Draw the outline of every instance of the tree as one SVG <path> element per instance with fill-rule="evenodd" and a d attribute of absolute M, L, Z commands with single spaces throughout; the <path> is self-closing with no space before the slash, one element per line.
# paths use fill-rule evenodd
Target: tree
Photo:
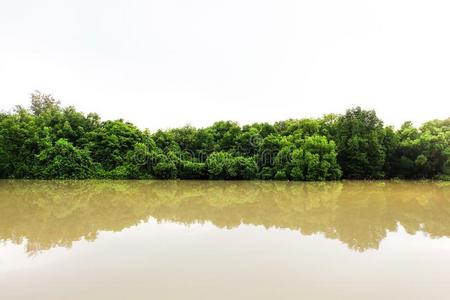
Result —
<path fill-rule="evenodd" d="M 123 165 L 126 161 L 127 152 L 132 149 L 134 145 L 143 141 L 143 136 L 139 129 L 132 124 L 121 120 L 117 120 L 115 121 L 107 121 L 103 123 L 96 129 L 88 133 L 86 139 L 87 147 L 90 151 L 94 161 L 100 163 L 103 168 L 107 171 L 109 171 L 119 166 Z"/>
<path fill-rule="evenodd" d="M 31 94 L 31 105 L 30 109 L 32 113 L 36 116 L 49 111 L 54 110 L 60 110 L 60 102 L 54 98 L 51 94 L 44 94 L 39 91 L 35 91 L 35 92 Z"/>
<path fill-rule="evenodd" d="M 390 176 L 404 178 L 430 178 L 438 176 L 445 176 L 450 174 L 449 166 L 450 154 L 450 132 L 449 127 L 450 119 L 440 121 L 434 120 L 426 123 L 419 129 L 414 128 L 411 122 L 405 122 L 397 133 L 398 139 L 398 144 L 395 150 L 389 159 L 389 164 L 393 166 Z"/>
<path fill-rule="evenodd" d="M 236 169 L 233 158 L 230 153 L 224 152 L 214 152 L 206 159 L 206 164 L 210 178 L 215 179 L 231 179 L 237 175 Z"/>
<path fill-rule="evenodd" d="M 254 179 L 257 177 L 257 168 L 258 170 L 257 164 L 253 157 L 245 157 L 239 156 L 234 158 L 234 163 L 237 170 L 237 175 L 236 179 L 243 179 L 247 180 Z"/>
<path fill-rule="evenodd" d="M 306 180 L 311 181 L 336 180 L 342 177 L 356 179 L 401 178 L 429 178 L 450 179 L 450 118 L 443 120 L 432 120 L 417 128 L 410 122 L 405 122 L 399 130 L 389 127 L 385 127 L 374 111 L 366 111 L 358 107 L 349 110 L 343 115 L 330 114 L 318 119 L 293 119 L 277 122 L 273 125 L 266 123 L 257 123 L 241 126 L 233 121 L 219 121 L 208 127 L 199 129 L 189 126 L 151 133 L 147 130 L 142 131 L 131 123 L 120 120 L 102 122 L 97 114 L 84 114 L 71 107 L 63 107 L 51 95 L 35 92 L 32 96 L 30 109 L 18 106 L 13 111 L 0 113 L 0 178 L 86 178 L 143 179 L 148 178 L 171 179 L 223 179 Z"/>
<path fill-rule="evenodd" d="M 64 139 L 59 139 L 56 143 L 47 149 L 45 149 L 39 153 L 38 157 L 40 168 L 39 175 L 37 176 L 47 179 L 84 179 L 92 177 L 93 164 L 88 151 L 76 148 L 71 143 Z"/>
<path fill-rule="evenodd" d="M 336 146 L 333 140 L 329 142 L 325 136 L 314 135 L 310 137 L 307 137 L 304 144 L 305 158 L 307 168 L 305 173 L 306 175 L 306 180 L 337 180 L 343 175 L 337 160 Z"/>
<path fill-rule="evenodd" d="M 384 177 L 385 150 L 383 146 L 384 132 L 383 123 L 376 115 L 375 111 L 366 111 L 359 107 L 347 110 L 345 115 L 339 117 L 336 126 L 336 134 L 335 138 L 338 149 L 338 161 L 342 169 L 345 178 L 360 179 L 376 179 Z"/>
<path fill-rule="evenodd" d="M 151 178 L 151 165 L 152 155 L 148 147 L 145 143 L 140 142 L 135 144 L 132 150 L 128 151 L 126 157 L 126 163 L 122 166 L 118 167 L 125 167 L 121 169 L 121 173 L 127 173 L 123 175 L 128 178 L 138 179 L 147 178 Z"/>
<path fill-rule="evenodd" d="M 207 172 L 206 164 L 201 162 L 196 162 L 188 161 L 184 160 L 186 161 L 182 161 L 178 170 L 178 174 L 179 178 L 188 179 L 203 179 L 207 178 Z"/>
<path fill-rule="evenodd" d="M 161 159 L 161 161 L 156 164 L 153 169 L 154 174 L 156 178 L 163 179 L 175 179 L 177 176 L 177 170 L 176 166 L 174 162 L 166 159 Z"/>
<path fill-rule="evenodd" d="M 336 144 L 332 141 L 328 142 L 326 136 L 314 135 L 296 141 L 296 144 L 287 142 L 283 148 L 278 153 L 275 159 L 275 170 L 276 168 L 275 178 L 280 179 L 284 177 L 294 180 L 306 180 L 311 181 L 336 180 L 340 178 L 342 174 L 336 158 Z"/>

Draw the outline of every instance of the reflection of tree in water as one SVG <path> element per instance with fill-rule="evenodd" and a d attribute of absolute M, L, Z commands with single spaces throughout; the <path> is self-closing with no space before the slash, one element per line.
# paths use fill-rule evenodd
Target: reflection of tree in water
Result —
<path fill-rule="evenodd" d="M 0 240 L 9 240 L 20 244 L 26 237 L 28 251 L 32 253 L 58 246 L 70 247 L 72 242 L 82 239 L 95 240 L 100 230 L 119 231 L 152 217 L 160 221 L 168 221 L 186 224 L 209 222 L 218 227 L 231 229 L 243 224 L 262 225 L 267 228 L 273 227 L 297 230 L 306 235 L 321 233 L 328 238 L 338 239 L 354 250 L 361 251 L 378 248 L 388 231 L 395 231 L 400 223 L 411 235 L 420 230 L 432 237 L 450 236 L 450 187 L 449 183 L 427 182 L 337 182 L 319 183 L 273 182 L 170 181 L 0 181 Z"/>

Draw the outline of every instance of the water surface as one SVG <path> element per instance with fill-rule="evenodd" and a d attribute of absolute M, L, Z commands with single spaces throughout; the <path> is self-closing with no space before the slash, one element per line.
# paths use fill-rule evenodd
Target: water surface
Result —
<path fill-rule="evenodd" d="M 442 182 L 340 182 L 318 183 L 284 182 L 160 181 L 14 181 L 0 181 L 0 299 L 388 299 L 449 299 L 450 292 L 450 184 Z"/>

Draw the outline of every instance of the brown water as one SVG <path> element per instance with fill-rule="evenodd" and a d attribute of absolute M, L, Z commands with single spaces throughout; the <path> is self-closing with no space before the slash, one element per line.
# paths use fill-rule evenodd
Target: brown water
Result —
<path fill-rule="evenodd" d="M 0 299 L 450 299 L 450 183 L 436 182 L 344 182 L 322 183 L 265 182 L 159 181 L 0 181 Z"/>

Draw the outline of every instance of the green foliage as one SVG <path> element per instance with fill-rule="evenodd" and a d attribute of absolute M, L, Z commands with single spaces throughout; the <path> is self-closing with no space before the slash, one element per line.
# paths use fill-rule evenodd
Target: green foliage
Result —
<path fill-rule="evenodd" d="M 342 168 L 344 177 L 354 179 L 376 179 L 384 177 L 384 167 L 386 155 L 383 143 L 385 134 L 382 121 L 376 115 L 375 111 L 367 111 L 363 110 L 359 107 L 353 109 L 347 110 L 346 114 L 338 118 L 336 125 L 336 131 L 335 138 L 338 148 L 338 159 L 339 163 Z"/>
<path fill-rule="evenodd" d="M 64 139 L 59 139 L 55 144 L 46 149 L 44 149 L 37 155 L 39 169 L 35 177 L 49 179 L 86 179 L 92 177 L 94 166 L 88 151 L 76 148 L 71 143 Z"/>
<path fill-rule="evenodd" d="M 234 157 L 230 153 L 224 152 L 214 152 L 207 158 L 206 163 L 207 168 L 209 175 L 211 179 L 251 179 L 256 178 L 257 174 L 257 167 L 256 163 L 253 158 L 248 158 L 240 156 Z"/>
<path fill-rule="evenodd" d="M 231 179 L 237 176 L 237 172 L 234 159 L 230 153 L 224 152 L 214 152 L 207 158 L 206 163 L 207 167 L 210 178 L 215 179 Z"/>
<path fill-rule="evenodd" d="M 121 165 L 125 162 L 124 159 L 128 151 L 133 148 L 135 144 L 143 141 L 142 133 L 133 125 L 122 120 L 115 121 L 106 121 L 92 131 L 87 134 L 86 140 L 88 149 L 92 152 L 92 157 L 95 161 L 100 163 L 105 170 L 111 170 Z"/>
<path fill-rule="evenodd" d="M 142 131 L 130 123 L 120 120 L 101 121 L 98 115 L 78 112 L 74 107 L 62 107 L 52 96 L 36 92 L 32 96 L 30 109 L 17 106 L 13 111 L 0 113 L 0 178 L 29 178 L 82 179 L 86 178 L 141 179 L 153 178 L 164 179 L 213 179 L 240 180 L 261 179 L 317 181 L 345 178 L 356 179 L 401 178 L 429 178 L 450 179 L 450 119 L 429 121 L 417 129 L 408 121 L 397 131 L 392 127 L 385 127 L 374 111 L 365 111 L 358 107 L 347 111 L 344 115 L 330 114 L 318 119 L 292 119 L 271 124 L 265 123 L 255 123 L 241 127 L 237 123 L 229 121 L 216 122 L 212 126 L 198 129 L 190 126 L 151 133 L 147 130 Z"/>
<path fill-rule="evenodd" d="M 207 178 L 207 172 L 206 165 L 207 164 L 203 163 L 188 161 L 182 161 L 181 164 L 178 169 L 178 174 L 179 178 L 188 179 L 203 179 Z"/>
<path fill-rule="evenodd" d="M 253 157 L 245 157 L 239 156 L 234 158 L 234 160 L 235 166 L 237 170 L 237 175 L 236 179 L 244 179 L 246 180 L 255 179 L 257 175 L 257 171 L 258 169 L 256 162 Z"/>
<path fill-rule="evenodd" d="M 274 177 L 275 180 L 285 180 L 287 179 L 286 172 L 284 170 L 281 170 L 277 171 L 277 172 Z"/>
<path fill-rule="evenodd" d="M 172 161 L 164 160 L 160 162 L 159 162 L 155 165 L 153 169 L 155 177 L 161 179 L 175 179 L 177 175 L 177 170 L 176 165 Z"/>
<path fill-rule="evenodd" d="M 304 139 L 298 139 L 295 144 L 286 140 L 282 141 L 284 145 L 275 158 L 275 179 L 280 179 L 284 177 L 293 180 L 324 181 L 322 180 L 336 180 L 340 178 L 342 174 L 336 158 L 336 144 L 332 141 L 328 142 L 327 137 L 315 134 Z"/>
<path fill-rule="evenodd" d="M 52 95 L 48 94 L 44 94 L 38 91 L 35 91 L 31 96 L 31 103 L 30 110 L 35 116 L 45 113 L 49 113 L 53 111 L 59 111 L 60 109 L 60 102 L 55 99 Z"/>
<path fill-rule="evenodd" d="M 392 176 L 411 179 L 416 178 L 431 178 L 435 177 L 444 178 L 450 174 L 450 118 L 445 120 L 435 120 L 425 123 L 421 128 L 417 129 L 413 127 L 411 122 L 405 122 L 397 133 L 399 141 L 397 147 L 393 153 L 392 162 L 393 167 Z"/>

